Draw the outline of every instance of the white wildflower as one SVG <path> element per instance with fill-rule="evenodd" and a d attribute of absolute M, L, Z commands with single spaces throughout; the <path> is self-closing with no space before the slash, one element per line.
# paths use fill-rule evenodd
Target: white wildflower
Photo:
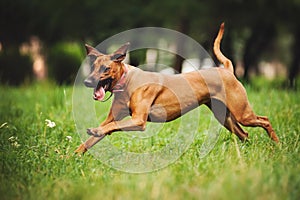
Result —
<path fill-rule="evenodd" d="M 16 140 L 15 142 L 11 144 L 11 145 L 15 147 L 19 147 L 20 145 Z"/>
<path fill-rule="evenodd" d="M 52 121 L 48 119 L 45 120 L 47 126 L 51 128 L 54 128 L 56 126 L 55 122 Z"/>
<path fill-rule="evenodd" d="M 17 137 L 12 136 L 7 139 L 12 142 L 18 139 L 17 138 Z"/>
<path fill-rule="evenodd" d="M 66 136 L 66 138 L 69 142 L 70 141 L 72 140 L 72 136 Z"/>
<path fill-rule="evenodd" d="M 11 145 L 15 147 L 19 147 L 20 145 L 18 142 L 18 138 L 14 136 L 12 136 L 7 139 L 10 141 Z"/>
<path fill-rule="evenodd" d="M 4 127 L 9 123 L 6 122 L 4 123 L 0 126 L 0 129 Z"/>

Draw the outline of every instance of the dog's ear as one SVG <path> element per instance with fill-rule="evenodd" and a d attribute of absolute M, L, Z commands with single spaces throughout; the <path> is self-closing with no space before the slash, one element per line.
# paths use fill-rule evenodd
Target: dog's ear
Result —
<path fill-rule="evenodd" d="M 97 49 L 87 44 L 85 44 L 86 52 L 87 52 L 87 56 L 96 56 L 97 57 L 102 55 L 104 55 L 97 50 Z"/>
<path fill-rule="evenodd" d="M 130 43 L 128 42 L 122 46 L 116 51 L 111 55 L 111 60 L 117 62 L 121 62 L 125 59 L 127 51 L 130 45 Z"/>

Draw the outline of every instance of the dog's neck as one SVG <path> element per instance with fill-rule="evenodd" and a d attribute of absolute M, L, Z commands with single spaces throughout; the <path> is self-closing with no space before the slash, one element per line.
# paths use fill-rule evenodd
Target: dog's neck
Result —
<path fill-rule="evenodd" d="M 126 81 L 126 76 L 129 70 L 130 66 L 126 64 L 122 64 L 123 69 L 123 73 L 117 83 L 113 88 L 112 93 L 121 92 L 125 91 L 124 90 L 124 88 Z"/>

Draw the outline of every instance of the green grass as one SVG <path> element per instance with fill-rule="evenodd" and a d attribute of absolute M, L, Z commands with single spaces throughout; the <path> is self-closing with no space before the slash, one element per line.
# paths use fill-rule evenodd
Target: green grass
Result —
<path fill-rule="evenodd" d="M 211 115 L 204 106 L 198 111 L 202 113 L 199 122 L 191 119 L 191 123 L 199 123 L 198 129 L 199 133 L 195 137 L 194 141 L 187 151 L 174 163 L 162 169 L 150 173 L 134 174 L 120 172 L 104 164 L 90 153 L 80 157 L 72 153 L 81 142 L 72 117 L 72 87 L 58 87 L 48 83 L 18 88 L 0 87 L 0 164 L 0 191 L 1 199 L 300 199 L 300 138 L 300 115 L 299 92 L 276 89 L 259 89 L 247 86 L 250 101 L 257 114 L 269 116 L 273 126 L 281 141 L 279 145 L 274 144 L 263 130 L 259 128 L 246 128 L 250 136 L 250 141 L 245 143 L 236 142 L 235 137 L 223 128 L 216 146 L 206 157 L 202 158 L 199 151 L 203 142 L 203 133 L 207 127 L 207 120 Z M 115 146 L 135 152 L 142 152 L 163 147 L 173 135 L 177 128 L 179 122 L 175 122 L 166 126 L 162 132 L 145 141 L 136 139 L 129 134 L 115 133 L 107 139 Z M 97 103 L 96 107 L 103 113 L 99 118 L 103 120 L 109 104 Z M 47 127 L 45 123 L 46 118 L 57 124 L 52 128 Z"/>

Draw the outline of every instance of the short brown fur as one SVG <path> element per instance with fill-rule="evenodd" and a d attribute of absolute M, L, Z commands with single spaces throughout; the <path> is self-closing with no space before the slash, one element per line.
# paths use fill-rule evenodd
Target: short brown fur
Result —
<path fill-rule="evenodd" d="M 129 44 L 125 44 L 114 53 L 109 55 L 104 55 L 92 47 L 86 45 L 88 55 L 97 57 L 94 64 L 95 68 L 85 82 L 88 87 L 96 87 L 98 81 L 107 80 L 107 76 L 111 79 L 110 86 L 105 91 L 114 92 L 114 88 L 118 83 L 124 73 L 126 73 L 126 79 L 122 91 L 114 93 L 114 99 L 107 118 L 99 127 L 87 129 L 87 133 L 92 136 L 77 148 L 76 153 L 84 153 L 90 148 L 106 136 L 111 134 L 116 131 L 141 131 L 145 130 L 147 121 L 156 122 L 165 122 L 173 120 L 179 117 L 202 104 L 207 105 L 212 111 L 220 123 L 231 132 L 234 133 L 243 141 L 248 138 L 248 133 L 244 131 L 240 125 L 247 126 L 264 128 L 272 140 L 279 141 L 267 117 L 261 116 L 257 116 L 252 110 L 248 101 L 246 91 L 240 82 L 234 77 L 232 62 L 221 53 L 220 44 L 224 31 L 224 24 L 222 24 L 214 44 L 214 52 L 219 61 L 224 65 L 224 68 L 218 67 L 182 74 L 174 75 L 167 75 L 156 73 L 143 71 L 135 67 L 122 63 L 125 57 Z M 109 70 L 99 74 L 99 67 L 106 66 Z M 131 116 L 131 118 L 123 120 L 126 116 Z"/>

